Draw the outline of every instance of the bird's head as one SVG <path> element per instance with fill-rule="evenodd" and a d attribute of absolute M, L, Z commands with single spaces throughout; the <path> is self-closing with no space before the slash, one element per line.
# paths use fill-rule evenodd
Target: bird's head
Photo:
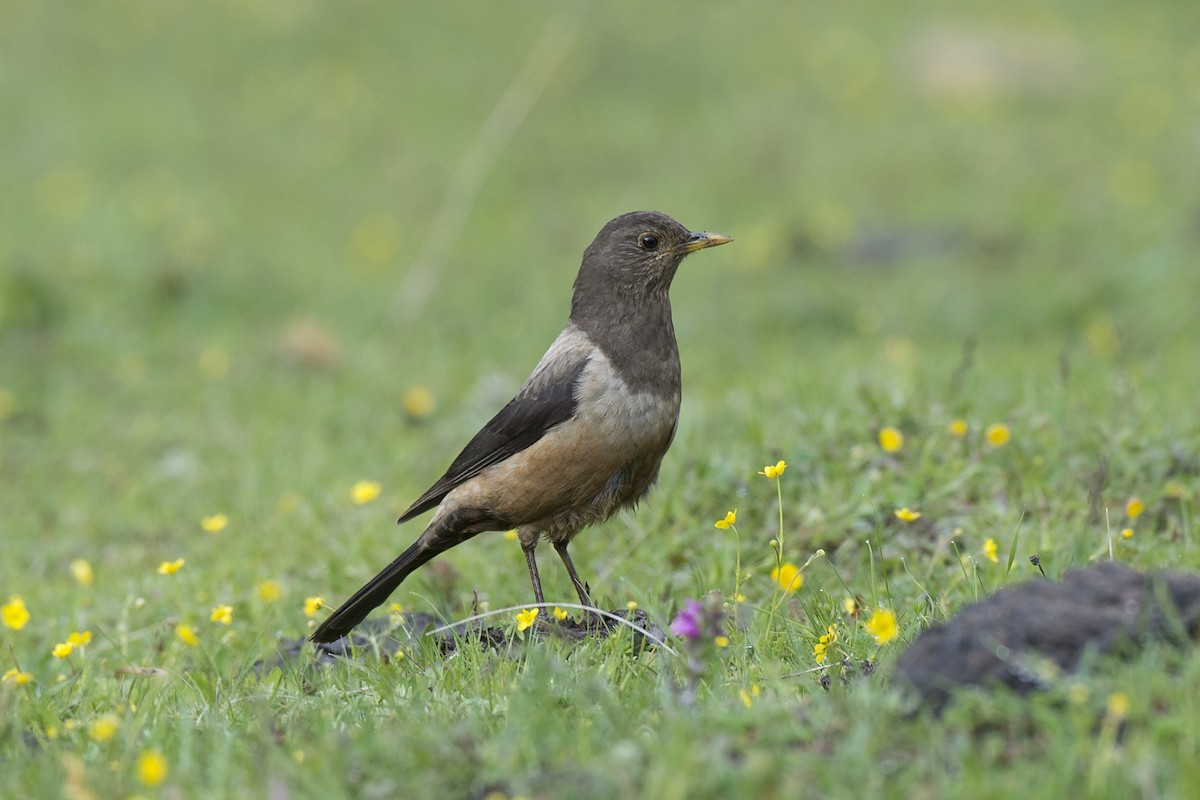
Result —
<path fill-rule="evenodd" d="M 575 285 L 573 306 L 589 302 L 604 302 L 618 297 L 628 302 L 639 299 L 665 298 L 677 268 L 685 256 L 698 250 L 730 242 L 732 238 L 720 234 L 691 231 L 669 216 L 655 211 L 638 211 L 622 215 L 608 222 L 585 251 L 582 264 Z"/>

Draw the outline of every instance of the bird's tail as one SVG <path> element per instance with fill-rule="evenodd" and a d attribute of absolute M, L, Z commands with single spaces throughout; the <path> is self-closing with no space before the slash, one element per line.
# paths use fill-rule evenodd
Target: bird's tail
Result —
<path fill-rule="evenodd" d="M 332 615 L 319 625 L 309 639 L 317 643 L 329 643 L 345 636 L 373 610 L 383 604 L 408 575 L 446 549 L 434 541 L 428 541 L 426 537 L 422 536 L 336 610 Z"/>

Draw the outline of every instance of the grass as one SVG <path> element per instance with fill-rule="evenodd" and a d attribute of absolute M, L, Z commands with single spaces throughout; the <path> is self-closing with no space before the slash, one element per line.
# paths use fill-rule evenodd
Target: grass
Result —
<path fill-rule="evenodd" d="M 889 671 L 897 652 L 924 628 L 1003 585 L 1036 577 L 1026 557 L 1038 553 L 1049 576 L 1111 556 L 1141 568 L 1198 569 L 1200 442 L 1195 137 L 1200 63 L 1190 3 L 1141 10 L 1064 2 L 910 8 L 637 6 L 420 9 L 268 2 L 187 8 L 139 2 L 83 8 L 43 1 L 0 13 L 0 465 L 0 603 L 19 594 L 31 614 L 22 630 L 0 627 L 0 659 L 32 680 L 0 686 L 0 796 L 657 796 L 1065 796 L 1183 796 L 1198 780 L 1196 659 L 1153 647 L 1132 664 L 1104 665 L 1034 700 L 970 697 L 941 720 L 909 716 Z M 517 657 L 468 649 L 446 661 L 424 645 L 387 664 L 373 658 L 311 673 L 298 663 L 260 677 L 252 668 L 282 638 L 306 633 L 305 598 L 343 599 L 418 533 L 391 523 L 520 382 L 561 325 L 580 251 L 607 218 L 645 206 L 737 240 L 688 261 L 673 291 L 686 383 L 680 431 L 649 502 L 576 540 L 574 559 L 606 607 L 636 603 L 665 625 L 688 599 L 733 592 L 740 562 L 746 600 L 725 648 L 633 653 L 627 636 L 577 646 L 518 643 Z M 497 535 L 460 547 L 406 582 L 394 600 L 453 620 L 529 599 L 519 548 Z M 898 616 L 899 640 L 882 646 L 842 609 L 847 595 Z M 484 124 L 506 91 L 527 91 L 531 105 L 494 130 Z M 413 304 L 399 290 L 419 253 L 429 276 L 427 299 Z M 783 597 L 769 576 L 779 560 L 806 568 L 801 589 Z M 548 598 L 573 598 L 567 576 L 543 553 Z M 437 401 L 431 414 L 405 413 L 404 393 L 423 385 Z M 72 632 L 91 631 L 92 642 L 61 660 L 50 652 Z M 813 645 L 836 622 L 836 656 L 818 666 Z M 349 495 L 357 480 L 380 481 L 382 495 L 360 506 Z M 165 778 L 138 770 L 146 752 L 163 755 Z M 884 426 L 904 433 L 897 453 L 878 446 Z M 993 422 L 1012 431 L 1001 448 L 983 438 Z M 789 466 L 777 482 L 755 473 L 783 458 Z M 205 533 L 201 518 L 226 513 L 226 529 Z M 90 586 L 72 577 L 74 559 L 93 567 Z M 737 535 L 712 525 L 737 508 Z M 230 626 L 209 619 L 221 604 L 233 606 Z M 1131 496 L 1147 504 L 1136 520 L 1124 514 Z M 196 630 L 196 647 L 177 638 L 180 623 Z"/>

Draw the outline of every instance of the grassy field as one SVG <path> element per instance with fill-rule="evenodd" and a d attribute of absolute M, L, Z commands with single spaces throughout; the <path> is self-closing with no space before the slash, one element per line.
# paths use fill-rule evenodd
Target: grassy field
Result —
<path fill-rule="evenodd" d="M 190 5 L 129 0 L 113 4 L 5 3 L 0 19 L 0 670 L 0 797 L 946 797 L 1187 797 L 1200 781 L 1200 664 L 1168 649 L 1093 671 L 1034 699 L 971 697 L 939 720 L 910 714 L 890 667 L 906 641 L 1000 586 L 1037 577 L 1027 558 L 1038 553 L 1049 576 L 1108 557 L 1142 568 L 1200 569 L 1200 153 L 1200 6 L 1180 0 L 1136 9 L 1124 3 L 775 4 L 750 11 L 733 4 L 322 4 L 288 0 Z M 392 523 L 520 383 L 562 325 L 581 250 L 612 215 L 652 207 L 736 242 L 687 260 L 672 291 L 686 385 L 679 433 L 648 503 L 578 538 L 573 556 L 605 608 L 635 603 L 665 627 L 689 598 L 724 605 L 723 637 L 635 653 L 628 635 L 577 646 L 528 640 L 507 610 L 491 621 L 514 631 L 513 653 L 464 649 L 445 660 L 426 642 L 387 662 L 372 657 L 315 671 L 298 662 L 259 676 L 253 664 L 312 626 L 310 597 L 337 604 L 420 532 Z M 407 581 L 393 600 L 451 621 L 530 600 L 520 548 L 497 533 L 456 549 Z M 541 556 L 548 598 L 575 597 L 550 551 Z M 880 611 L 896 615 L 898 638 L 881 644 L 866 623 Z M 802 569 L 803 585 L 786 594 L 770 574 L 779 561 Z M 757 473 L 782 459 L 788 468 L 775 479 Z M 713 526 L 736 507 L 735 528 Z"/>

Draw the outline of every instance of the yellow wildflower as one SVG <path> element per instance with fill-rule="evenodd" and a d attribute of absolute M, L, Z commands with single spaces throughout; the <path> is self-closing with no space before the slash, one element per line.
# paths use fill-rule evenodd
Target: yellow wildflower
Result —
<path fill-rule="evenodd" d="M 724 518 L 717 520 L 714 524 L 717 529 L 726 530 L 734 526 L 736 522 L 736 516 L 737 510 L 733 509 L 726 514 Z"/>
<path fill-rule="evenodd" d="M 22 671 L 14 667 L 6 671 L 0 679 L 0 683 L 12 682 L 16 685 L 24 685 L 34 680 L 31 674 Z"/>
<path fill-rule="evenodd" d="M 94 741 L 101 743 L 107 742 L 114 738 L 120 727 L 120 722 L 119 718 L 111 714 L 105 714 L 95 719 L 90 723 L 88 731 L 90 738 Z"/>
<path fill-rule="evenodd" d="M 185 558 L 179 558 L 172 561 L 165 561 L 160 564 L 157 570 L 158 574 L 165 575 L 172 575 L 179 571 L 184 566 L 185 562 Z"/>
<path fill-rule="evenodd" d="M 757 474 L 770 478 L 776 478 L 782 475 L 788 466 L 785 461 L 781 460 L 774 465 L 767 465 Z"/>
<path fill-rule="evenodd" d="M 751 708 L 754 700 L 758 698 L 760 694 L 760 688 L 758 684 L 752 684 L 749 690 L 743 689 L 739 690 L 739 697 L 745 706 L 747 708 Z"/>
<path fill-rule="evenodd" d="M 231 605 L 226 604 L 222 604 L 213 608 L 210 613 L 210 621 L 230 626 L 233 620 L 232 613 L 233 609 Z"/>
<path fill-rule="evenodd" d="M 567 611 L 559 607 L 555 607 L 553 610 L 553 615 L 555 619 L 561 621 L 566 619 L 568 615 Z"/>
<path fill-rule="evenodd" d="M 22 598 L 17 595 L 12 595 L 7 603 L 0 607 L 0 618 L 6 627 L 15 630 L 20 630 L 29 622 L 30 614 Z"/>
<path fill-rule="evenodd" d="M 392 602 L 389 606 L 389 611 L 394 614 L 404 614 L 405 609 L 404 605 L 398 602 Z"/>
<path fill-rule="evenodd" d="M 158 751 L 150 750 L 142 753 L 138 758 L 136 768 L 139 781 L 148 788 L 154 788 L 160 785 L 166 779 L 168 772 L 168 764 L 164 756 Z"/>
<path fill-rule="evenodd" d="M 256 593 L 260 600 L 266 603 L 273 603 L 278 601 L 282 596 L 283 591 L 281 584 L 277 581 L 270 578 L 259 583 L 256 588 Z"/>
<path fill-rule="evenodd" d="M 518 538 L 518 531 L 514 528 L 504 532 L 504 537 L 506 541 L 516 541 Z"/>
<path fill-rule="evenodd" d="M 853 597 L 845 597 L 842 602 L 843 611 L 850 617 L 857 617 L 861 612 L 857 599 Z"/>
<path fill-rule="evenodd" d="M 376 499 L 381 493 L 381 485 L 379 482 L 362 480 L 355 483 L 351 489 L 351 501 L 356 505 L 362 505 L 370 502 Z"/>
<path fill-rule="evenodd" d="M 68 657 L 74 650 L 74 645 L 69 642 L 60 642 L 55 645 L 51 652 L 51 653 L 55 658 L 64 659 Z"/>
<path fill-rule="evenodd" d="M 999 559 L 997 554 L 998 546 L 995 540 L 989 537 L 985 541 L 983 545 L 983 552 L 986 558 L 993 563 L 998 563 Z"/>
<path fill-rule="evenodd" d="M 865 629 L 874 636 L 877 642 L 883 646 L 898 638 L 898 627 L 894 612 L 886 609 L 877 609 L 865 625 Z"/>
<path fill-rule="evenodd" d="M 907 507 L 903 507 L 894 511 L 895 518 L 905 522 L 911 522 L 918 519 L 923 515 L 919 512 L 913 511 Z"/>
<path fill-rule="evenodd" d="M 1108 696 L 1106 705 L 1108 715 L 1117 720 L 1124 719 L 1129 713 L 1131 709 L 1131 699 L 1125 692 L 1114 692 Z"/>
<path fill-rule="evenodd" d="M 175 629 L 176 637 L 185 644 L 191 647 L 195 647 L 199 641 L 197 635 L 192 626 L 184 623 L 179 623 Z"/>
<path fill-rule="evenodd" d="M 793 564 L 788 562 L 779 567 L 774 568 L 771 573 L 771 578 L 776 581 L 782 590 L 786 593 L 790 593 L 800 589 L 804 583 L 804 578 L 799 568 Z"/>
<path fill-rule="evenodd" d="M 540 611 L 538 608 L 530 608 L 522 611 L 517 614 L 515 618 L 518 632 L 522 632 L 534 625 Z"/>
<path fill-rule="evenodd" d="M 968 422 L 960 418 L 952 421 L 948 427 L 949 433 L 956 438 L 962 438 L 966 436 L 969 430 Z"/>
<path fill-rule="evenodd" d="M 86 631 L 82 632 L 72 632 L 66 641 L 73 647 L 80 647 L 85 646 L 90 643 L 92 636 L 91 631 Z"/>
<path fill-rule="evenodd" d="M 729 646 L 729 640 L 727 636 L 719 635 L 714 638 L 714 643 L 716 647 L 724 649 Z"/>
<path fill-rule="evenodd" d="M 311 618 L 315 617 L 319 610 L 325 607 L 325 601 L 323 597 L 315 596 L 305 597 L 304 606 L 304 613 L 306 617 Z"/>
<path fill-rule="evenodd" d="M 1128 540 L 1132 538 L 1134 534 L 1133 528 L 1124 528 L 1121 532 L 1121 537 Z"/>
<path fill-rule="evenodd" d="M 223 530 L 228 526 L 229 520 L 227 516 L 223 513 L 218 513 L 210 516 L 206 516 L 201 519 L 201 527 L 205 532 L 212 533 L 217 533 Z"/>
<path fill-rule="evenodd" d="M 1125 509 L 1126 516 L 1131 519 L 1135 519 L 1141 515 L 1145 510 L 1145 504 L 1139 497 L 1133 497 L 1128 500 Z"/>
<path fill-rule="evenodd" d="M 626 603 L 626 607 L 628 611 L 635 611 L 638 607 L 638 602 L 631 600 Z"/>
<path fill-rule="evenodd" d="M 998 448 L 1008 443 L 1012 437 L 1009 428 L 1002 423 L 995 423 L 988 426 L 985 431 L 985 439 L 990 446 Z"/>
<path fill-rule="evenodd" d="M 885 452 L 894 453 L 902 449 L 904 442 L 904 437 L 901 431 L 893 427 L 883 427 L 878 433 L 878 441 L 880 446 Z"/>
<path fill-rule="evenodd" d="M 71 561 L 69 565 L 69 569 L 74 579 L 78 585 L 86 587 L 92 585 L 94 580 L 94 573 L 91 563 L 84 559 L 80 558 Z"/>
<path fill-rule="evenodd" d="M 827 627 L 827 632 L 820 637 L 816 645 L 814 645 L 814 653 L 817 663 L 823 663 L 827 657 L 829 648 L 837 641 L 837 626 L 832 624 Z"/>
<path fill-rule="evenodd" d="M 402 403 L 406 414 L 414 420 L 420 420 L 432 413 L 436 406 L 435 397 L 427 387 L 419 385 L 405 390 L 402 397 Z"/>

